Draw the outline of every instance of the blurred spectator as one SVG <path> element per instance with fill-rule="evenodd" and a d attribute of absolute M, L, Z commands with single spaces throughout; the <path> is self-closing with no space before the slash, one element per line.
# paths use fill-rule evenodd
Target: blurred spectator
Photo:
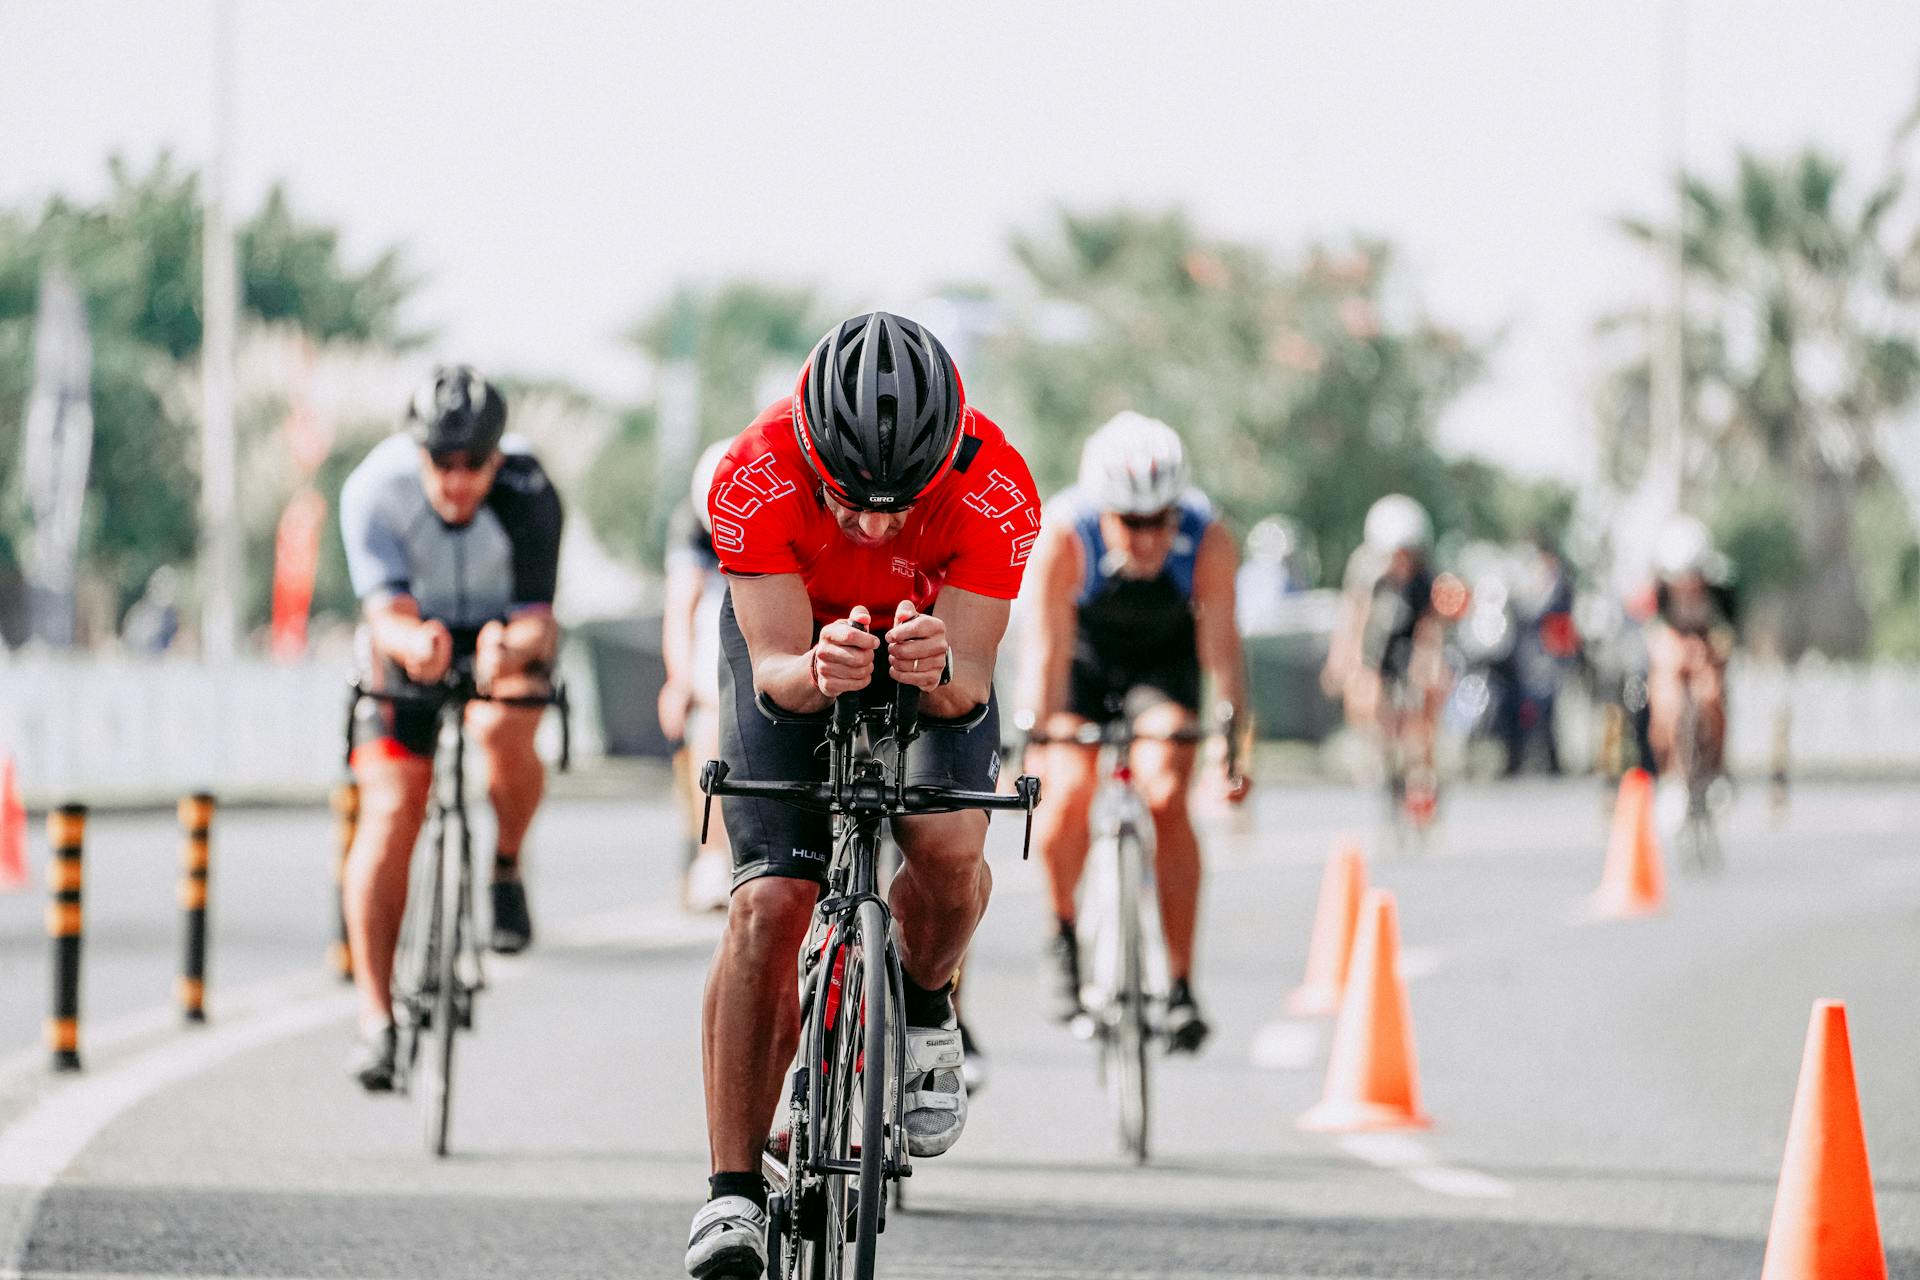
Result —
<path fill-rule="evenodd" d="M 1304 548 L 1301 533 L 1291 521 L 1279 516 L 1269 516 L 1256 524 L 1246 538 L 1245 559 L 1238 572 L 1236 584 L 1238 625 L 1243 634 L 1268 634 L 1283 630 L 1289 613 L 1285 598 L 1308 590 L 1313 584 L 1317 567 L 1311 552 Z"/>
<path fill-rule="evenodd" d="M 154 655 L 162 654 L 171 648 L 178 635 L 180 624 L 178 601 L 178 572 L 170 566 L 161 566 L 149 578 L 142 596 L 128 611 L 122 623 L 122 641 L 135 652 Z"/>
<path fill-rule="evenodd" d="M 699 838 L 705 797 L 697 788 L 700 765 L 719 754 L 719 617 L 725 586 L 713 546 L 707 500 L 713 477 L 730 441 L 711 445 L 696 463 L 688 497 L 671 516 L 666 560 L 667 590 L 663 619 L 662 652 L 667 677 L 657 700 L 662 733 L 674 747 L 675 784 L 682 797 L 688 854 L 681 882 L 682 905 L 689 911 L 725 910 L 731 885 L 731 865 L 724 825 L 716 808 L 704 845 Z"/>
<path fill-rule="evenodd" d="M 1507 687 L 1512 695 L 1500 702 L 1499 732 L 1506 749 L 1506 774 L 1513 777 L 1523 769 L 1531 743 L 1537 738 L 1544 743 L 1547 772 L 1557 775 L 1563 772 L 1553 728 L 1554 712 L 1560 685 L 1578 654 L 1579 642 L 1573 619 L 1573 586 L 1564 560 L 1546 539 L 1536 536 L 1523 552 L 1516 565 L 1510 601 L 1517 639 L 1508 658 Z"/>

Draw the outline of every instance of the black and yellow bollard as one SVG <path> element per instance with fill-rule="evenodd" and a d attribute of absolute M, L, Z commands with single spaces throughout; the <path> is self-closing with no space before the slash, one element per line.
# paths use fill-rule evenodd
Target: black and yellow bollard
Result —
<path fill-rule="evenodd" d="M 204 1002 L 208 935 L 207 923 L 210 829 L 215 809 L 214 796 L 201 791 L 182 799 L 178 805 L 178 819 L 183 830 L 182 877 L 179 888 L 179 904 L 184 914 L 184 949 L 181 975 L 177 985 L 177 995 L 185 1021 L 191 1024 L 206 1022 Z"/>
<path fill-rule="evenodd" d="M 45 921 L 53 946 L 53 1011 L 46 1024 L 46 1037 L 54 1071 L 78 1071 L 81 1067 L 78 1046 L 78 1025 L 82 923 L 83 848 L 87 813 L 86 806 L 69 802 L 48 815 L 48 832 L 52 853 L 48 876 L 51 899 Z"/>
<path fill-rule="evenodd" d="M 344 908 L 345 875 L 347 860 L 356 835 L 359 815 L 359 789 L 356 783 L 349 781 L 336 786 L 332 794 L 331 803 L 336 819 L 336 837 L 333 873 L 335 890 L 335 937 L 329 948 L 329 964 L 341 981 L 352 981 L 353 967 Z"/>

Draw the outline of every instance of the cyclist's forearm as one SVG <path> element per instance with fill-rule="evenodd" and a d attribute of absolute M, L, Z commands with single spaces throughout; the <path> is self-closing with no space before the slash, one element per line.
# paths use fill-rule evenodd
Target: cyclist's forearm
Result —
<path fill-rule="evenodd" d="M 1027 678 L 1022 689 L 1021 710 L 1033 714 L 1035 724 L 1044 724 L 1049 717 L 1063 710 L 1066 703 L 1066 690 L 1072 652 L 1049 642 L 1041 641 L 1035 644 Z"/>
<path fill-rule="evenodd" d="M 687 670 L 695 645 L 696 620 L 701 592 L 699 580 L 692 574 L 676 571 L 669 575 L 663 612 L 662 655 L 667 684 L 685 683 L 691 673 Z"/>
<path fill-rule="evenodd" d="M 551 613 L 544 609 L 530 609 L 518 613 L 506 622 L 502 636 L 502 664 L 507 669 L 523 669 L 529 666 L 549 663 L 554 659 L 558 638 L 558 626 Z"/>
<path fill-rule="evenodd" d="M 955 650 L 952 656 L 953 678 L 949 684 L 924 691 L 921 698 L 921 712 L 935 717 L 954 718 L 965 716 L 987 701 L 992 693 L 993 657 L 966 656 Z"/>
<path fill-rule="evenodd" d="M 831 701 L 820 693 L 812 679 L 812 649 L 799 654 L 770 654 L 755 661 L 753 670 L 754 688 L 785 710 L 802 713 L 824 710 Z"/>
<path fill-rule="evenodd" d="M 375 653 L 384 658 L 396 659 L 411 652 L 418 642 L 416 638 L 424 624 L 418 614 L 418 607 L 411 597 L 393 597 L 367 610 L 366 622 Z"/>

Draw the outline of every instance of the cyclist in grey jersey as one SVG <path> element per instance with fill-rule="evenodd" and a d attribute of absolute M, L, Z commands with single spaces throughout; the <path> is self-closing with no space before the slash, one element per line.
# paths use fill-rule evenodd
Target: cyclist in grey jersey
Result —
<path fill-rule="evenodd" d="M 421 449 L 406 435 L 396 434 L 382 441 L 350 476 L 341 496 L 341 516 L 350 577 L 357 596 L 364 600 L 381 593 L 411 595 L 423 617 L 442 622 L 453 636 L 457 654 L 471 654 L 479 631 L 487 624 L 526 610 L 551 608 L 562 511 L 551 484 L 523 438 L 509 435 L 500 440 L 500 471 L 478 510 L 466 525 L 451 525 L 434 511 L 421 480 Z"/>
<path fill-rule="evenodd" d="M 558 638 L 552 612 L 563 513 L 557 493 L 523 441 L 504 437 L 506 406 L 500 394 L 466 366 L 442 366 L 412 399 L 403 431 L 378 444 L 349 477 L 340 496 L 342 531 L 352 583 L 365 613 L 360 641 L 369 679 L 376 688 L 436 684 L 457 664 L 469 668 L 479 688 L 505 698 L 544 694 Z M 351 767 L 360 789 L 362 817 L 346 867 L 345 910 L 362 1008 L 350 1072 L 370 1091 L 392 1087 L 394 1040 L 389 987 L 398 932 L 407 894 L 408 864 L 427 806 L 438 717 L 430 707 L 367 700 L 357 709 Z M 474 702 L 467 710 L 467 728 L 486 765 L 498 833 L 491 898 L 494 950 L 518 951 L 532 939 L 530 919 L 519 875 L 519 851 L 544 790 L 544 767 L 533 748 L 539 713 L 532 708 Z"/>

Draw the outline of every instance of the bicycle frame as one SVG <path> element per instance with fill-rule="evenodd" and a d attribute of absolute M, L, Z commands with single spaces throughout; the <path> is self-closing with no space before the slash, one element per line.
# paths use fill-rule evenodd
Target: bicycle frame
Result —
<path fill-rule="evenodd" d="M 1155 833 L 1148 811 L 1134 783 L 1129 751 L 1134 738 L 1130 731 L 1124 735 L 1106 734 L 1103 739 L 1101 781 L 1091 804 L 1092 824 L 1087 886 L 1083 894 L 1095 934 L 1108 919 L 1121 925 L 1123 949 L 1140 954 L 1145 967 L 1140 976 L 1148 1001 L 1165 997 L 1165 953 L 1156 924 L 1143 916 L 1153 882 Z M 1084 1039 L 1106 1033 L 1128 999 L 1121 974 L 1102 970 L 1115 958 L 1096 946 L 1091 985 L 1098 998 L 1089 1004 L 1090 1025 L 1075 1024 L 1074 1031 Z"/>

